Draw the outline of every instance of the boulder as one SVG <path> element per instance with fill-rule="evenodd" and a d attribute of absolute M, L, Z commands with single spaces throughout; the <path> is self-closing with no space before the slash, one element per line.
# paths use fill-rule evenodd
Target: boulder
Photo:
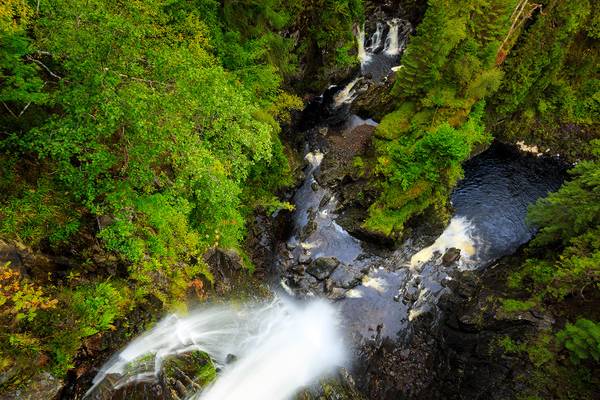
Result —
<path fill-rule="evenodd" d="M 193 394 L 198 392 L 214 379 L 216 374 L 215 366 L 207 354 L 200 351 L 192 351 L 168 356 L 162 362 L 161 370 L 158 374 L 154 375 L 155 356 L 150 354 L 132 362 L 127 366 L 123 374 L 108 374 L 85 398 L 91 400 L 178 400 L 188 398 Z M 137 375 L 145 377 L 143 378 L 135 377 Z"/>
<path fill-rule="evenodd" d="M 357 271 L 354 269 L 343 267 L 345 268 L 336 268 L 334 272 L 331 274 L 330 278 L 333 283 L 333 286 L 348 289 L 352 288 L 360 284 L 362 276 L 365 275 L 361 271 Z"/>
<path fill-rule="evenodd" d="M 459 260 L 461 256 L 461 250 L 453 247 L 448 249 L 442 257 L 442 264 L 445 266 L 449 266 Z"/>
<path fill-rule="evenodd" d="M 54 400 L 58 398 L 58 394 L 62 389 L 64 385 L 63 380 L 57 378 L 47 372 L 40 372 L 31 379 L 31 383 L 25 387 L 3 395 L 2 399 L 7 400 Z"/>
<path fill-rule="evenodd" d="M 333 272 L 340 264 L 339 260 L 333 257 L 320 257 L 312 262 L 307 269 L 307 273 L 319 280 L 323 280 L 329 277 Z"/>

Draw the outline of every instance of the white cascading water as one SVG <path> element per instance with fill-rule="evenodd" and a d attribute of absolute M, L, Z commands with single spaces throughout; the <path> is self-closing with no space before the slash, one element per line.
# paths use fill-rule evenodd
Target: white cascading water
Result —
<path fill-rule="evenodd" d="M 401 20 L 397 18 L 387 21 L 389 27 L 389 31 L 385 41 L 384 53 L 388 55 L 393 56 L 400 54 L 401 49 L 400 45 L 399 36 L 399 27 Z"/>
<path fill-rule="evenodd" d="M 362 65 L 369 62 L 371 56 L 366 52 L 365 47 L 365 35 L 364 26 L 355 26 L 355 34 L 357 43 L 358 55 L 359 60 Z"/>
<path fill-rule="evenodd" d="M 338 317 L 335 307 L 322 300 L 315 300 L 305 304 L 297 304 L 289 301 L 277 300 L 269 304 L 248 306 L 237 308 L 230 306 L 214 306 L 195 311 L 184 317 L 168 316 L 148 332 L 128 345 L 123 351 L 112 358 L 99 372 L 89 393 L 108 375 L 118 374 L 123 378 L 115 382 L 115 388 L 131 382 L 152 379 L 160 370 L 161 362 L 166 356 L 194 350 L 204 351 L 223 369 L 213 384 L 203 392 L 195 394 L 190 399 L 199 400 L 287 400 L 304 387 L 332 371 L 346 361 L 345 350 L 338 327 Z M 128 376 L 127 371 L 131 363 L 155 353 L 155 372 L 140 375 Z M 236 362 L 225 365 L 228 353 L 237 356 Z"/>
<path fill-rule="evenodd" d="M 464 217 L 453 217 L 449 225 L 431 246 L 425 248 L 412 256 L 410 262 L 411 269 L 416 269 L 424 263 L 432 259 L 435 253 L 444 254 L 444 252 L 450 248 L 456 248 L 461 250 L 461 260 L 463 264 L 476 255 L 475 241 L 473 234 L 474 226 Z"/>
<path fill-rule="evenodd" d="M 368 51 L 372 53 L 375 53 L 380 47 L 382 43 L 382 41 L 384 26 L 382 23 L 378 22 L 376 24 L 376 30 L 373 34 L 371 38 L 370 44 L 368 47 Z"/>
<path fill-rule="evenodd" d="M 348 104 L 352 102 L 356 97 L 356 92 L 354 89 L 356 85 L 363 77 L 358 77 L 346 85 L 343 89 L 336 93 L 333 99 L 335 107 L 339 107 L 344 104 Z"/>

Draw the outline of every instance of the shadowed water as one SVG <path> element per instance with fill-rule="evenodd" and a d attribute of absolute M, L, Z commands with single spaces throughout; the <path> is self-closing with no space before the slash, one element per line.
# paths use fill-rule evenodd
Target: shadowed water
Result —
<path fill-rule="evenodd" d="M 483 265 L 504 255 L 511 254 L 520 246 L 530 240 L 535 230 L 525 222 L 528 206 L 538 199 L 559 188 L 565 177 L 564 165 L 553 159 L 537 157 L 519 152 L 512 147 L 496 143 L 487 151 L 465 163 L 465 176 L 452 195 L 452 204 L 455 210 L 455 216 L 467 219 L 474 228 L 474 234 L 480 242 L 477 247 L 478 257 Z"/>

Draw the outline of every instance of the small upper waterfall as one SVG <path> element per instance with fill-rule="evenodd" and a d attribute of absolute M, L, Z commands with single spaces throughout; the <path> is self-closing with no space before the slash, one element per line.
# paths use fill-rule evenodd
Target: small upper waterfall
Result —
<path fill-rule="evenodd" d="M 374 30 L 367 42 L 365 38 L 366 36 L 365 27 L 356 25 L 354 31 L 357 43 L 358 54 L 361 64 L 361 71 L 364 76 L 367 76 L 376 81 L 380 81 L 389 75 L 398 64 L 400 55 L 406 45 L 409 36 L 412 30 L 412 26 L 409 21 L 403 20 L 398 18 L 394 18 L 388 21 L 379 21 L 375 23 Z M 367 29 L 371 29 L 368 25 Z"/>
<path fill-rule="evenodd" d="M 357 43 L 358 53 L 358 57 L 362 65 L 370 60 L 370 55 L 366 52 L 365 47 L 365 35 L 364 26 L 358 26 L 358 24 L 355 28 L 355 32 Z"/>
<path fill-rule="evenodd" d="M 368 47 L 369 52 L 375 53 L 376 52 L 380 49 L 382 42 L 383 35 L 384 31 L 384 27 L 383 23 L 377 21 L 376 26 L 376 30 L 373 34 L 371 38 L 370 43 Z"/>
<path fill-rule="evenodd" d="M 399 33 L 399 28 L 401 20 L 397 18 L 395 18 L 390 21 L 386 21 L 389 27 L 389 31 L 385 41 L 384 49 L 384 53 L 388 55 L 399 55 L 401 50 L 400 46 Z"/>

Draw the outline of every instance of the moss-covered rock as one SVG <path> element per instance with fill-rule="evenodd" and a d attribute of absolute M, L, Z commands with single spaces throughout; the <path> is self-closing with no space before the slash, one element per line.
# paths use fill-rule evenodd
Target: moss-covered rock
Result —
<path fill-rule="evenodd" d="M 342 368 L 335 377 L 322 381 L 317 385 L 310 389 L 306 389 L 296 396 L 296 400 L 367 400 L 356 387 L 356 385 L 352 377 L 348 372 L 348 371 Z"/>

